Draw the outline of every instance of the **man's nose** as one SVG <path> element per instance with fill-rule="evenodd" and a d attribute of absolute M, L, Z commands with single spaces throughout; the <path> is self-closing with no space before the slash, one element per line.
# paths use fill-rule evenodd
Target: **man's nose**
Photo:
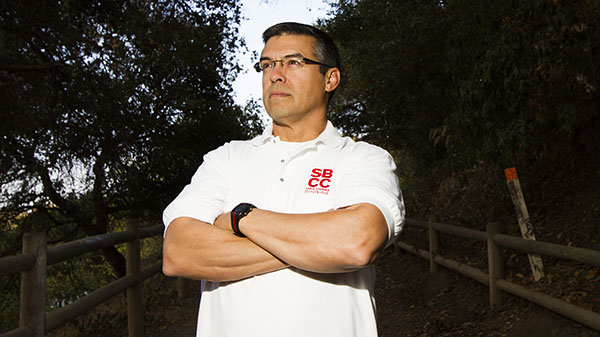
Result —
<path fill-rule="evenodd" d="M 270 78 L 272 82 L 284 82 L 285 80 L 283 63 L 280 60 L 279 62 L 275 62 L 273 67 L 271 71 Z"/>

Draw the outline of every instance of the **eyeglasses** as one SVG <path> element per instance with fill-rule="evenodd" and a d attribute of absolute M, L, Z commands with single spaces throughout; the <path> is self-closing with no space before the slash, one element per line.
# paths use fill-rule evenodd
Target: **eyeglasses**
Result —
<path fill-rule="evenodd" d="M 257 72 L 268 72 L 274 69 L 277 62 L 280 62 L 282 67 L 291 70 L 297 70 L 303 68 L 305 64 L 315 64 L 325 66 L 329 68 L 335 67 L 313 60 L 299 56 L 286 56 L 279 60 L 264 59 L 254 64 L 254 67 Z"/>

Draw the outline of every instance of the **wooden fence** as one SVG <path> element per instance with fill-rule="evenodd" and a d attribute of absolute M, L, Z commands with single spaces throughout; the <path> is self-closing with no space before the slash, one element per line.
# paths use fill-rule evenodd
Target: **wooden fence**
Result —
<path fill-rule="evenodd" d="M 128 221 L 126 231 L 117 232 L 95 236 L 69 242 L 58 246 L 47 247 L 46 233 L 26 233 L 23 238 L 23 253 L 21 254 L 0 259 L 0 276 L 21 273 L 20 296 L 19 328 L 0 334 L 0 337 L 40 337 L 74 319 L 107 300 L 125 291 L 127 292 L 128 327 L 129 337 L 143 337 L 143 312 L 142 281 L 162 271 L 162 261 L 142 270 L 140 251 L 140 239 L 162 234 L 164 227 L 160 225 L 138 229 L 137 223 L 133 221 Z M 66 306 L 48 313 L 45 312 L 46 290 L 46 274 L 47 266 L 68 260 L 92 251 L 115 245 L 126 242 L 126 276 L 122 277 Z"/>
<path fill-rule="evenodd" d="M 27 233 L 23 239 L 23 253 L 0 259 L 0 276 L 21 273 L 21 295 L 19 328 L 0 335 L 0 337 L 40 337 L 81 315 L 103 302 L 127 290 L 128 322 L 129 337 L 143 337 L 143 320 L 142 281 L 160 272 L 162 267 L 161 261 L 142 270 L 140 254 L 140 239 L 158 235 L 162 233 L 164 227 L 160 225 L 138 229 L 134 222 L 129 222 L 126 231 L 105 234 L 73 241 L 59 246 L 47 247 L 45 233 Z M 404 250 L 430 261 L 430 273 L 435 274 L 439 265 L 473 279 L 489 287 L 490 303 L 493 308 L 503 303 L 503 291 L 523 298 L 592 328 L 600 331 L 600 314 L 583 308 L 539 292 L 532 291 L 504 279 L 504 261 L 501 247 L 513 249 L 523 252 L 571 260 L 595 266 L 600 266 L 600 251 L 528 240 L 499 233 L 497 224 L 489 224 L 485 232 L 439 223 L 430 218 L 429 222 L 407 219 L 406 226 L 428 230 L 429 237 L 429 250 L 422 250 L 401 241 L 396 241 L 396 248 Z M 48 313 L 45 312 L 46 270 L 48 266 L 79 256 L 91 251 L 115 245 L 126 242 L 127 275 L 97 290 L 66 306 Z M 488 253 L 488 273 L 476 268 L 444 257 L 439 254 L 439 232 L 487 243 Z M 178 283 L 180 297 L 185 295 L 186 283 L 181 279 Z"/>
<path fill-rule="evenodd" d="M 406 225 L 427 230 L 429 238 L 429 250 L 422 250 L 401 241 L 396 241 L 396 249 L 402 249 L 430 261 L 430 274 L 436 274 L 439 264 L 453 271 L 473 279 L 489 287 L 490 305 L 495 308 L 503 303 L 503 292 L 509 293 L 528 300 L 594 329 L 600 331 L 600 314 L 580 307 L 540 292 L 532 291 L 504 279 L 504 260 L 501 247 L 513 249 L 521 252 L 537 254 L 562 259 L 567 259 L 594 266 L 600 266 L 600 251 L 529 240 L 524 239 L 499 233 L 499 226 L 493 223 L 488 225 L 485 232 L 435 222 L 434 217 L 430 217 L 429 222 L 407 219 Z M 445 233 L 463 238 L 487 243 L 488 257 L 488 273 L 474 267 L 443 257 L 439 254 L 439 232 Z"/>

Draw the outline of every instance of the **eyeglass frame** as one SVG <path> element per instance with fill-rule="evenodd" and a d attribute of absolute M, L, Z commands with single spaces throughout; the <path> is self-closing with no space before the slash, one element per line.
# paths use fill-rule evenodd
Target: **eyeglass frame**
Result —
<path fill-rule="evenodd" d="M 261 62 L 266 61 L 270 61 L 273 65 L 273 70 L 277 62 L 279 62 L 282 66 L 282 68 L 285 68 L 284 63 L 284 59 L 289 58 L 298 58 L 300 62 L 304 62 L 304 64 L 314 64 L 328 67 L 329 68 L 335 68 L 335 66 L 333 66 L 317 61 L 304 57 L 300 55 L 287 55 L 282 58 L 283 59 L 275 60 L 271 60 L 267 58 L 264 58 L 257 62 L 253 65 L 254 69 L 259 73 L 265 71 L 260 67 Z"/>

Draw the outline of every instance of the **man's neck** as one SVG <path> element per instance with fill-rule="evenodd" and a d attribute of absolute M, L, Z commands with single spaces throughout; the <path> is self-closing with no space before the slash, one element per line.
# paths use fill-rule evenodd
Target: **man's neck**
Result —
<path fill-rule="evenodd" d="M 282 141 L 291 142 L 304 142 L 312 140 L 318 137 L 325 129 L 327 124 L 327 119 L 324 117 L 314 121 L 304 121 L 301 123 L 293 123 L 287 124 L 273 121 L 273 135 L 279 137 Z"/>

